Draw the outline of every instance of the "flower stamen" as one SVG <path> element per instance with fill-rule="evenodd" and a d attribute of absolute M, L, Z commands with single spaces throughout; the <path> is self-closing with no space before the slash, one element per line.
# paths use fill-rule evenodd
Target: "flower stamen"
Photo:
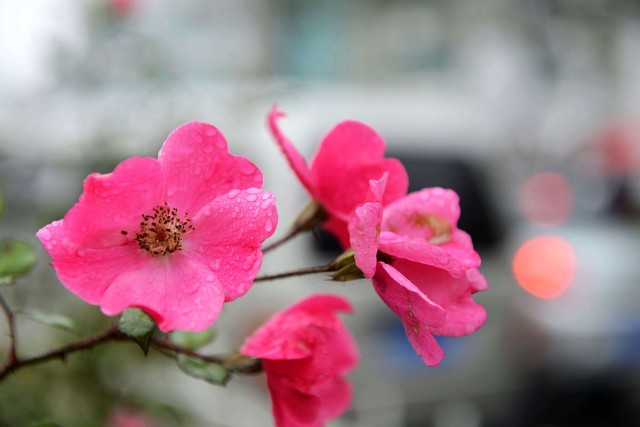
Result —
<path fill-rule="evenodd" d="M 139 229 L 135 234 L 135 239 L 138 243 L 139 247 L 154 256 L 162 256 L 182 249 L 182 234 L 196 230 L 186 212 L 180 219 L 177 208 L 171 208 L 165 201 L 164 205 L 158 205 L 153 208 L 153 214 L 147 215 L 143 214 Z"/>

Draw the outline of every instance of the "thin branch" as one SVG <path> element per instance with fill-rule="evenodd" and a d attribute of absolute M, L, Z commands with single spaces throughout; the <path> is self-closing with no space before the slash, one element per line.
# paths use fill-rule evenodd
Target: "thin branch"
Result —
<path fill-rule="evenodd" d="M 16 359 L 6 364 L 0 371 L 0 381 L 13 372 L 26 367 L 57 359 L 64 360 L 70 354 L 79 351 L 90 349 L 99 344 L 109 341 L 128 340 L 128 338 L 120 332 L 117 325 L 111 325 L 111 326 L 96 334 L 69 344 L 58 349 L 35 357 L 20 360 Z"/>
<path fill-rule="evenodd" d="M 208 362 L 215 363 L 223 365 L 235 374 L 253 375 L 263 372 L 260 360 L 245 356 L 240 353 L 235 353 L 223 356 L 217 355 L 204 355 L 196 352 L 190 349 L 176 344 L 166 339 L 159 339 L 151 336 L 150 345 L 164 355 L 175 359 L 177 355 L 183 355 Z"/>
<path fill-rule="evenodd" d="M 285 235 L 279 239 L 262 248 L 262 253 L 266 253 L 275 249 L 293 238 L 306 230 L 298 228 L 293 228 Z"/>
<path fill-rule="evenodd" d="M 304 268 L 287 272 L 280 273 L 271 275 L 265 275 L 254 278 L 254 282 L 274 280 L 279 279 L 297 276 L 307 275 L 311 274 L 337 271 L 336 265 L 332 264 L 323 265 Z"/>
<path fill-rule="evenodd" d="M 17 358 L 16 343 L 15 318 L 14 314 L 9 306 L 0 294 L 0 306 L 6 318 L 8 326 L 9 332 L 9 352 L 8 357 L 6 362 L 6 366 L 10 365 L 16 362 Z"/>

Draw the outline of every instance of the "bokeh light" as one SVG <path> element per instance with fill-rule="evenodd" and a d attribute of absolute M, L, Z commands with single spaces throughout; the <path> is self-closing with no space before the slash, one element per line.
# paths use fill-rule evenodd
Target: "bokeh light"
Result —
<path fill-rule="evenodd" d="M 640 171 L 640 121 L 620 121 L 610 125 L 599 135 L 598 142 L 598 146 L 601 157 L 603 172 L 614 175 L 636 173 Z"/>
<path fill-rule="evenodd" d="M 553 236 L 543 236 L 528 240 L 519 248 L 514 257 L 512 267 L 516 279 L 524 290 L 535 296 L 546 299 L 554 298 L 564 293 L 571 283 L 575 274 L 575 256 L 572 246 L 564 238 Z"/>
<path fill-rule="evenodd" d="M 554 172 L 541 172 L 532 175 L 525 181 L 520 190 L 519 197 L 520 195 L 519 206 L 522 214 L 529 222 L 539 225 L 559 225 L 565 222 L 571 213 L 574 205 L 574 199 L 573 190 L 570 183 L 562 174 Z"/>

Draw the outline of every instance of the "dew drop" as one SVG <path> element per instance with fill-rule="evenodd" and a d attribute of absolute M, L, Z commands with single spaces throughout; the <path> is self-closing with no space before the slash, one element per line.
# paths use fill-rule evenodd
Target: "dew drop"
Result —
<path fill-rule="evenodd" d="M 217 138 L 215 141 L 216 145 L 220 148 L 222 149 L 226 148 L 226 143 L 224 139 L 222 138 Z"/>
<path fill-rule="evenodd" d="M 271 194 L 267 192 L 264 192 L 261 197 L 263 201 L 264 200 L 267 200 L 271 198 Z"/>
<path fill-rule="evenodd" d="M 212 126 L 206 126 L 206 127 L 204 130 L 204 134 L 209 137 L 215 136 L 217 132 L 216 133 L 216 129 Z"/>
<path fill-rule="evenodd" d="M 257 188 L 251 187 L 253 188 L 249 188 L 245 191 L 250 194 L 258 194 L 262 192 L 263 191 L 258 188 Z"/>
<path fill-rule="evenodd" d="M 208 275 L 205 277 L 205 281 L 208 282 L 213 282 L 215 279 L 216 278 L 212 275 Z"/>
<path fill-rule="evenodd" d="M 246 197 L 246 201 L 253 202 L 257 200 L 257 195 L 253 194 L 251 194 Z"/>
<path fill-rule="evenodd" d="M 271 219 L 267 219 L 267 221 L 265 223 L 265 231 L 270 232 L 273 230 L 273 223 Z"/>
<path fill-rule="evenodd" d="M 85 250 L 83 249 L 78 249 L 76 253 L 78 257 L 82 257 L 81 258 L 85 256 L 86 254 Z"/>
<path fill-rule="evenodd" d="M 273 204 L 273 199 L 267 199 L 261 204 L 261 208 L 263 209 L 267 209 L 271 207 Z"/>
<path fill-rule="evenodd" d="M 241 168 L 241 172 L 246 175 L 250 175 L 253 174 L 256 170 L 256 166 L 252 164 L 248 163 Z"/>
<path fill-rule="evenodd" d="M 220 259 L 216 259 L 209 264 L 209 268 L 210 266 L 211 270 L 216 271 L 220 270 L 221 265 L 221 261 Z"/>
<path fill-rule="evenodd" d="M 232 189 L 227 195 L 229 199 L 234 199 L 239 195 L 241 191 L 237 189 Z"/>
<path fill-rule="evenodd" d="M 192 136 L 193 136 L 193 139 L 195 142 L 202 143 L 204 140 L 203 136 L 200 133 L 194 132 Z"/>
<path fill-rule="evenodd" d="M 51 239 L 51 234 L 48 229 L 43 228 L 39 233 L 39 237 L 43 240 L 48 241 Z"/>

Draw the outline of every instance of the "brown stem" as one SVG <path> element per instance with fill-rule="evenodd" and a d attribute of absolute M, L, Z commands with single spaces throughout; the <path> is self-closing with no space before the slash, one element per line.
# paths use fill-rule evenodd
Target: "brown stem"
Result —
<path fill-rule="evenodd" d="M 293 228 L 284 236 L 270 244 L 262 248 L 262 253 L 266 253 L 275 249 L 293 238 L 306 230 L 298 228 Z"/>
<path fill-rule="evenodd" d="M 7 363 L 0 371 L 0 382 L 11 373 L 23 368 L 34 365 L 57 359 L 64 360 L 70 354 L 79 351 L 89 349 L 97 345 L 108 341 L 123 340 L 129 339 L 120 332 L 117 325 L 111 325 L 111 326 L 96 334 L 69 344 L 58 349 L 38 356 L 21 360 L 17 358 L 11 362 Z"/>
<path fill-rule="evenodd" d="M 279 279 L 297 276 L 307 275 L 311 274 L 328 272 L 332 272 L 337 270 L 336 266 L 332 262 L 332 264 L 323 265 L 303 268 L 296 270 L 281 273 L 270 275 L 263 275 L 255 278 L 254 282 L 274 280 Z"/>
<path fill-rule="evenodd" d="M 155 348 L 167 357 L 174 358 L 179 354 L 205 361 L 223 365 L 234 373 L 248 375 L 257 374 L 262 372 L 261 363 L 258 359 L 254 359 L 243 355 L 239 353 L 234 353 L 230 355 L 223 356 L 215 355 L 205 355 L 197 353 L 190 349 L 173 343 L 166 339 L 160 339 L 152 337 L 150 341 L 150 345 Z"/>
<path fill-rule="evenodd" d="M 5 365 L 10 365 L 16 362 L 17 358 L 16 343 L 15 322 L 15 318 L 14 314 L 9 306 L 0 294 L 0 306 L 6 318 L 8 326 L 9 332 L 9 352 L 7 360 Z"/>

